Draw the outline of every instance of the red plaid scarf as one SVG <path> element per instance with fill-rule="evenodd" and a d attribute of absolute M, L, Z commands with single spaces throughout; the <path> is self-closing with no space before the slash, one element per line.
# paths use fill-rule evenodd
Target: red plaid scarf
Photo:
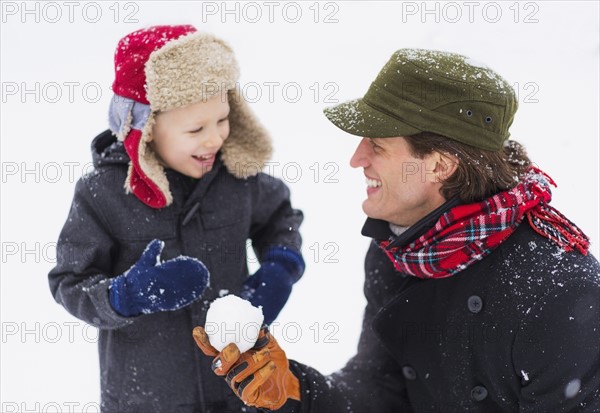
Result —
<path fill-rule="evenodd" d="M 433 228 L 408 245 L 399 247 L 388 247 L 391 241 L 380 242 L 380 246 L 392 261 L 398 271 L 422 278 L 443 278 L 456 274 L 489 254 L 511 235 L 522 221 L 526 217 L 534 230 L 543 236 L 550 239 L 567 251 L 576 249 L 586 256 L 589 245 L 589 238 L 574 224 L 549 204 L 551 197 L 550 185 L 556 186 L 555 182 L 541 170 L 531 167 L 520 183 L 514 188 L 497 194 L 481 202 L 454 207 L 442 215 Z"/>

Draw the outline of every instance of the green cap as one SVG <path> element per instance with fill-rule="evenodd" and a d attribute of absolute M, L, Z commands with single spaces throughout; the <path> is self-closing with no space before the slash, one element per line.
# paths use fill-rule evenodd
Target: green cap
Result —
<path fill-rule="evenodd" d="M 323 110 L 328 119 L 339 128 L 351 134 L 371 138 L 379 138 L 414 135 L 420 132 L 433 132 L 485 150 L 500 150 L 510 135 L 509 128 L 513 121 L 518 105 L 514 90 L 505 79 L 489 68 L 464 56 L 452 53 L 420 49 L 401 49 L 395 52 L 379 73 L 362 99 L 354 100 Z"/>

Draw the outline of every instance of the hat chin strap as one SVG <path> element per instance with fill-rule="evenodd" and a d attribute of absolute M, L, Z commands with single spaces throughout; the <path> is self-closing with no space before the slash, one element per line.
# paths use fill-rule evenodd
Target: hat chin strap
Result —
<path fill-rule="evenodd" d="M 124 141 L 124 145 L 130 159 L 128 174 L 125 184 L 127 191 L 131 192 L 146 205 L 156 209 L 165 207 L 167 204 L 167 199 L 165 195 L 155 182 L 146 175 L 142 169 L 139 162 L 139 148 L 142 135 L 142 131 L 135 129 L 131 129 Z"/>

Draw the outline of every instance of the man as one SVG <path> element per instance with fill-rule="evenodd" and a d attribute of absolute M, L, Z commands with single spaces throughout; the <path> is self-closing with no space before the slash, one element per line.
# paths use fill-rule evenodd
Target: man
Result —
<path fill-rule="evenodd" d="M 219 353 L 210 344 L 202 327 L 194 329 L 195 340 L 206 355 L 215 356 L 213 370 L 224 377 L 237 396 L 250 405 L 289 412 L 600 412 L 600 263 L 588 253 L 589 240 L 582 231 L 550 205 L 552 179 L 532 165 L 521 145 L 507 139 L 517 106 L 514 90 L 497 73 L 460 55 L 425 50 L 403 49 L 393 54 L 363 98 L 326 110 L 327 118 L 346 132 L 363 137 L 350 162 L 352 167 L 363 168 L 367 183 L 367 197 L 362 206 L 368 217 L 362 233 L 374 239 L 365 259 L 367 304 L 357 353 L 342 370 L 326 377 L 309 367 L 287 359 L 282 349 L 266 329 L 261 334 L 255 348 L 241 355 L 233 343 Z"/>

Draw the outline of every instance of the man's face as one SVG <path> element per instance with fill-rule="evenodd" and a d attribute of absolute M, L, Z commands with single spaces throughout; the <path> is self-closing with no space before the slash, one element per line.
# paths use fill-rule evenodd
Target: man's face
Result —
<path fill-rule="evenodd" d="M 442 187 L 437 175 L 439 155 L 435 152 L 420 159 L 411 155 L 407 141 L 401 137 L 393 138 L 363 138 L 351 159 L 350 165 L 355 168 L 362 167 L 367 181 L 367 199 L 362 203 L 363 210 L 369 217 L 384 220 L 394 224 L 407 227 L 412 225 L 446 201 L 438 190 Z"/>
<path fill-rule="evenodd" d="M 168 167 L 190 177 L 199 178 L 212 169 L 216 155 L 229 135 L 229 125 L 228 116 L 230 109 L 228 102 L 219 94 L 207 100 L 163 112 L 158 114 L 152 131 L 152 137 L 153 147 L 162 162 Z"/>

